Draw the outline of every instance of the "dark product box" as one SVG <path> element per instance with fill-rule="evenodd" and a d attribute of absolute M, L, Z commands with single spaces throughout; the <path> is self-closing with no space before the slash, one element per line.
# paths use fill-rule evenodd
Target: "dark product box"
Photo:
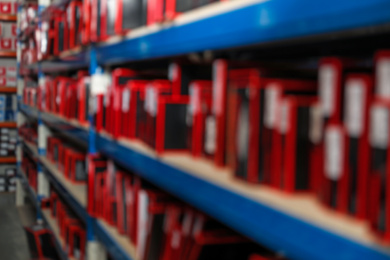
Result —
<path fill-rule="evenodd" d="M 69 33 L 69 43 L 68 45 L 70 49 L 75 48 L 80 46 L 82 42 L 82 37 L 83 29 L 82 24 L 83 26 L 83 5 L 82 1 L 76 1 L 78 0 L 74 1 L 71 1 L 68 6 L 67 9 L 67 18 Z"/>
<path fill-rule="evenodd" d="M 30 251 L 31 257 L 35 258 L 39 258 L 60 259 L 55 248 L 54 241 L 55 241 L 53 235 L 50 230 L 41 225 L 36 225 L 24 228 L 25 230 L 28 243 Z"/>
<path fill-rule="evenodd" d="M 147 3 L 142 0 L 120 0 L 116 2 L 117 5 L 118 15 L 115 22 L 115 32 L 118 34 L 122 34 L 128 32 L 129 30 L 137 28 L 146 25 L 147 11 Z"/>

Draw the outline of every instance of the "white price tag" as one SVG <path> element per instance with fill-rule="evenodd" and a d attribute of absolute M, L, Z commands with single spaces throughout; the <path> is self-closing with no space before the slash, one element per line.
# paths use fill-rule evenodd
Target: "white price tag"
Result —
<path fill-rule="evenodd" d="M 344 149 L 343 134 L 340 127 L 328 127 L 325 131 L 325 173 L 326 177 L 333 181 L 337 181 L 342 176 Z"/>
<path fill-rule="evenodd" d="M 214 154 L 216 149 L 216 122 L 214 116 L 209 116 L 206 118 L 205 127 L 205 136 L 204 143 L 205 151 L 209 154 Z"/>
<path fill-rule="evenodd" d="M 225 61 L 221 60 L 216 60 L 213 65 L 213 107 L 212 112 L 216 115 L 220 115 L 223 111 L 223 94 L 226 88 L 225 83 L 225 72 L 227 69 L 227 65 Z"/>
<path fill-rule="evenodd" d="M 122 97 L 122 112 L 126 113 L 127 112 L 129 111 L 130 105 L 131 96 L 131 92 L 130 90 L 126 88 L 123 92 Z"/>
<path fill-rule="evenodd" d="M 335 101 L 336 82 L 337 78 L 337 72 L 335 68 L 333 66 L 329 65 L 324 65 L 320 67 L 319 72 L 319 93 L 323 114 L 325 116 L 330 116 L 334 113 Z"/>
<path fill-rule="evenodd" d="M 150 86 L 148 86 L 146 90 L 145 103 L 145 110 L 150 114 L 155 117 L 157 114 L 157 93 L 154 87 Z"/>
<path fill-rule="evenodd" d="M 265 99 L 264 110 L 265 108 L 264 115 L 264 125 L 268 128 L 272 129 L 275 127 L 276 121 L 277 109 L 279 93 L 280 93 L 278 86 L 274 84 L 269 85 L 265 90 Z"/>
<path fill-rule="evenodd" d="M 312 143 L 317 144 L 321 143 L 322 138 L 322 134 L 324 125 L 321 108 L 319 104 L 310 107 L 310 122 L 309 137 Z"/>
<path fill-rule="evenodd" d="M 239 111 L 238 114 L 238 120 L 237 125 L 238 129 L 236 139 L 237 152 L 238 158 L 242 159 L 246 159 L 248 157 L 249 139 L 249 110 L 248 106 L 241 106 Z"/>
<path fill-rule="evenodd" d="M 389 111 L 386 107 L 379 105 L 373 105 L 370 110 L 370 126 L 369 137 L 371 145 L 377 148 L 380 148 L 385 149 L 388 147 L 389 129 Z"/>
<path fill-rule="evenodd" d="M 0 150 L 0 155 L 4 156 L 8 155 L 8 150 Z"/>
<path fill-rule="evenodd" d="M 354 137 L 358 137 L 362 135 L 364 124 L 364 114 L 365 108 L 367 104 L 365 104 L 366 98 L 365 98 L 367 94 L 366 89 L 362 80 L 355 79 L 351 79 L 346 82 L 345 105 L 345 122 L 347 131 L 350 136 Z"/>
<path fill-rule="evenodd" d="M 281 103 L 279 115 L 280 117 L 279 125 L 279 129 L 280 133 L 285 134 L 288 132 L 289 128 L 289 112 L 290 108 L 289 101 L 287 100 L 283 100 Z"/>
<path fill-rule="evenodd" d="M 376 80 L 377 84 L 376 88 L 379 95 L 386 98 L 390 97 L 390 58 L 382 58 L 377 62 L 376 67 L 377 65 L 376 72 Z"/>
<path fill-rule="evenodd" d="M 148 232 L 148 220 L 147 216 L 148 216 L 147 210 L 148 212 L 148 197 L 146 191 L 142 190 L 139 192 L 138 201 L 138 218 L 139 222 L 137 226 L 138 230 L 137 235 L 138 237 L 137 242 L 138 240 L 137 251 L 137 255 L 139 259 L 143 259 L 144 257 L 145 252 L 146 248 L 146 240 Z"/>
<path fill-rule="evenodd" d="M 195 84 L 191 84 L 190 88 L 189 89 L 189 93 L 190 97 L 189 104 L 188 109 L 189 107 L 189 112 L 191 116 L 199 112 L 200 108 L 200 91 Z"/>
<path fill-rule="evenodd" d="M 91 76 L 91 94 L 94 95 L 105 94 L 111 82 L 110 76 L 108 74 L 104 74 L 98 73 Z"/>
<path fill-rule="evenodd" d="M 178 76 L 179 67 L 178 66 L 176 63 L 173 63 L 169 65 L 169 67 L 168 76 L 170 81 L 174 81 Z"/>

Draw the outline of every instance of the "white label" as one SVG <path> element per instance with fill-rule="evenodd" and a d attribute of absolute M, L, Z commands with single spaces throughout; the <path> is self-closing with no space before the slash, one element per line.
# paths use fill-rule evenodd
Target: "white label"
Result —
<path fill-rule="evenodd" d="M 8 191 L 10 192 L 14 192 L 16 190 L 16 186 L 12 185 L 13 186 L 8 186 Z"/>
<path fill-rule="evenodd" d="M 334 113 L 335 101 L 336 82 L 337 78 L 336 77 L 336 72 L 337 73 L 334 67 L 330 65 L 324 65 L 320 67 L 319 72 L 319 92 L 320 98 L 323 114 L 325 116 L 330 116 Z"/>
<path fill-rule="evenodd" d="M 0 186 L 0 192 L 4 192 L 5 190 L 5 186 Z"/>
<path fill-rule="evenodd" d="M 130 90 L 126 88 L 123 92 L 122 97 L 122 112 L 126 113 L 127 112 L 129 111 L 130 106 L 131 94 Z"/>
<path fill-rule="evenodd" d="M 188 236 L 190 233 L 191 225 L 193 217 L 193 214 L 191 213 L 187 213 L 185 216 L 185 218 L 183 224 L 182 231 L 184 236 Z"/>
<path fill-rule="evenodd" d="M 145 110 L 150 114 L 155 117 L 157 114 L 157 93 L 154 87 L 150 86 L 148 86 L 146 90 L 145 103 Z"/>
<path fill-rule="evenodd" d="M 179 231 L 175 230 L 174 230 L 172 234 L 171 245 L 172 248 L 175 249 L 179 248 L 180 246 L 181 239 L 181 235 Z"/>
<path fill-rule="evenodd" d="M 4 178 L 0 178 L 0 184 L 5 184 L 5 179 Z"/>
<path fill-rule="evenodd" d="M 242 106 L 239 111 L 238 114 L 238 121 L 237 125 L 238 129 L 236 139 L 237 154 L 239 159 L 245 159 L 248 157 L 249 139 L 249 110 L 247 106 Z"/>
<path fill-rule="evenodd" d="M 0 150 L 0 155 L 4 156 L 8 155 L 8 150 Z"/>
<path fill-rule="evenodd" d="M 223 99 L 222 95 L 225 88 L 224 84 L 225 80 L 223 77 L 224 72 L 226 68 L 225 63 L 223 60 L 218 60 L 214 62 L 213 67 L 213 110 L 212 110 L 215 115 L 219 115 L 224 112 L 223 111 Z"/>
<path fill-rule="evenodd" d="M 339 127 L 330 127 L 326 129 L 325 136 L 325 176 L 331 180 L 336 181 L 340 178 L 342 174 L 343 164 L 344 149 L 343 134 Z"/>
<path fill-rule="evenodd" d="M 2 133 L 0 134 L 5 134 L 9 133 L 9 129 L 7 128 L 1 128 L 0 132 Z"/>
<path fill-rule="evenodd" d="M 192 235 L 195 236 L 200 233 L 203 228 L 204 224 L 204 217 L 202 216 L 198 216 L 195 221 L 193 228 Z"/>
<path fill-rule="evenodd" d="M 205 151 L 209 154 L 214 154 L 216 149 L 216 122 L 214 116 L 209 116 L 206 118 L 205 127 L 205 136 L 204 145 Z"/>
<path fill-rule="evenodd" d="M 13 151 L 14 150 L 16 149 L 16 146 L 12 144 L 9 144 L 8 147 L 8 149 Z"/>
<path fill-rule="evenodd" d="M 264 125 L 268 128 L 272 129 L 274 128 L 276 123 L 277 107 L 279 94 L 279 90 L 277 86 L 278 85 L 273 84 L 272 85 L 267 87 L 265 90 L 265 102 L 264 121 Z"/>
<path fill-rule="evenodd" d="M 11 169 L 9 170 L 7 170 L 6 173 L 7 176 L 11 176 L 15 174 L 15 171 Z"/>
<path fill-rule="evenodd" d="M 369 137 L 371 145 L 377 148 L 380 148 L 385 149 L 388 147 L 389 115 L 389 110 L 385 107 L 378 105 L 373 105 L 370 110 L 370 126 Z"/>
<path fill-rule="evenodd" d="M 311 107 L 310 108 L 310 122 L 309 137 L 311 142 L 315 144 L 319 144 L 321 142 L 322 138 L 322 134 L 324 125 L 321 108 L 319 104 L 318 104 Z"/>
<path fill-rule="evenodd" d="M 91 76 L 91 94 L 94 95 L 105 94 L 110 84 L 110 78 L 108 74 L 104 74 L 98 73 Z"/>
<path fill-rule="evenodd" d="M 1 138 L 1 141 L 8 141 L 9 139 L 9 137 L 7 136 L 1 136 L 0 140 Z"/>
<path fill-rule="evenodd" d="M 345 96 L 346 100 L 345 105 L 345 122 L 347 131 L 349 135 L 353 137 L 360 137 L 363 131 L 364 121 L 363 123 L 366 104 L 365 103 L 366 89 L 362 80 L 352 79 L 347 81 L 346 87 L 346 91 Z"/>
<path fill-rule="evenodd" d="M 169 79 L 170 81 L 174 81 L 178 76 L 178 69 L 179 69 L 177 64 L 173 63 L 169 65 L 169 69 L 168 73 Z"/>
<path fill-rule="evenodd" d="M 139 259 L 143 259 L 144 257 L 145 252 L 146 248 L 147 228 L 147 218 L 148 212 L 147 214 L 148 206 L 148 199 L 147 192 L 143 190 L 141 190 L 138 197 L 139 201 L 138 206 L 138 216 L 139 224 L 138 222 L 137 240 L 138 244 L 137 251 L 137 255 Z"/>
<path fill-rule="evenodd" d="M 188 105 L 190 115 L 193 115 L 199 112 L 200 112 L 200 93 L 199 88 L 197 88 L 195 84 L 191 84 L 189 91 L 190 96 L 189 105 L 189 107 Z"/>
<path fill-rule="evenodd" d="M 383 58 L 378 61 L 376 71 L 377 92 L 380 96 L 385 97 L 390 97 L 390 58 Z"/>
<path fill-rule="evenodd" d="M 1 143 L 0 146 L 1 148 L 6 149 L 8 148 L 8 143 Z"/>
<path fill-rule="evenodd" d="M 289 108 L 289 103 L 287 100 L 283 100 L 281 104 L 280 111 L 280 116 L 279 129 L 280 133 L 284 134 L 288 132 L 289 128 L 289 112 L 290 106 Z"/>

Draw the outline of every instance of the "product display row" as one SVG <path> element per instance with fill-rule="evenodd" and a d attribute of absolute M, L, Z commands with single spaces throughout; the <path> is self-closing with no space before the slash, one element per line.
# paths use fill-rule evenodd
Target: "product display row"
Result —
<path fill-rule="evenodd" d="M 211 65 L 193 65 L 174 63 L 164 72 L 145 72 L 122 68 L 115 69 L 109 74 L 99 75 L 99 84 L 107 91 L 90 98 L 91 78 L 83 71 L 78 72 L 75 78 L 65 77 L 46 77 L 39 88 L 24 88 L 24 102 L 43 111 L 53 113 L 65 118 L 78 120 L 81 125 L 88 125 L 88 113 L 94 115 L 97 131 L 109 134 L 114 138 L 123 137 L 144 142 L 159 154 L 166 152 L 189 152 L 195 157 L 206 157 L 218 167 L 227 167 L 233 170 L 238 178 L 254 183 L 261 183 L 288 193 L 311 192 L 325 205 L 346 214 L 368 220 L 379 237 L 388 240 L 390 220 L 387 211 L 385 189 L 388 177 L 386 150 L 388 146 L 388 95 L 390 87 L 385 78 L 389 73 L 390 52 L 380 51 L 375 55 L 375 68 L 362 67 L 358 61 L 334 57 L 321 58 L 317 72 L 289 70 L 272 70 L 233 64 L 226 60 L 217 60 Z M 54 153 L 52 144 L 58 142 L 52 138 L 49 142 L 49 154 Z M 86 179 L 85 174 L 78 176 L 70 172 L 71 179 Z M 81 164 L 86 156 L 74 154 L 74 158 L 78 158 Z"/>

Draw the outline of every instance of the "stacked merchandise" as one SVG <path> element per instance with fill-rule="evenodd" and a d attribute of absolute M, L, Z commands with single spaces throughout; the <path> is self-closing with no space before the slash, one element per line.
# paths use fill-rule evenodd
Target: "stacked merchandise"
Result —
<path fill-rule="evenodd" d="M 4 164 L 0 165 L 0 192 L 14 192 L 16 188 L 16 169 L 15 165 L 7 164 Z"/>
<path fill-rule="evenodd" d="M 85 259 L 86 236 L 86 232 L 84 224 L 74 214 L 62 201 L 55 190 L 52 190 L 50 196 L 46 201 L 44 208 L 50 208 L 50 217 L 56 220 L 56 224 L 58 225 L 60 239 L 63 241 L 63 248 L 66 254 L 70 257 L 76 259 L 81 260 Z"/>
<path fill-rule="evenodd" d="M 88 157 L 89 183 L 89 197 L 88 210 L 91 215 L 105 220 L 108 224 L 116 228 L 118 232 L 131 240 L 136 249 L 137 259 L 214 259 L 218 258 L 225 259 L 247 259 L 254 254 L 260 255 L 266 259 L 283 259 L 272 252 L 261 247 L 217 222 L 183 202 L 179 201 L 140 178 L 136 175 L 119 167 L 112 162 L 98 156 Z"/>

